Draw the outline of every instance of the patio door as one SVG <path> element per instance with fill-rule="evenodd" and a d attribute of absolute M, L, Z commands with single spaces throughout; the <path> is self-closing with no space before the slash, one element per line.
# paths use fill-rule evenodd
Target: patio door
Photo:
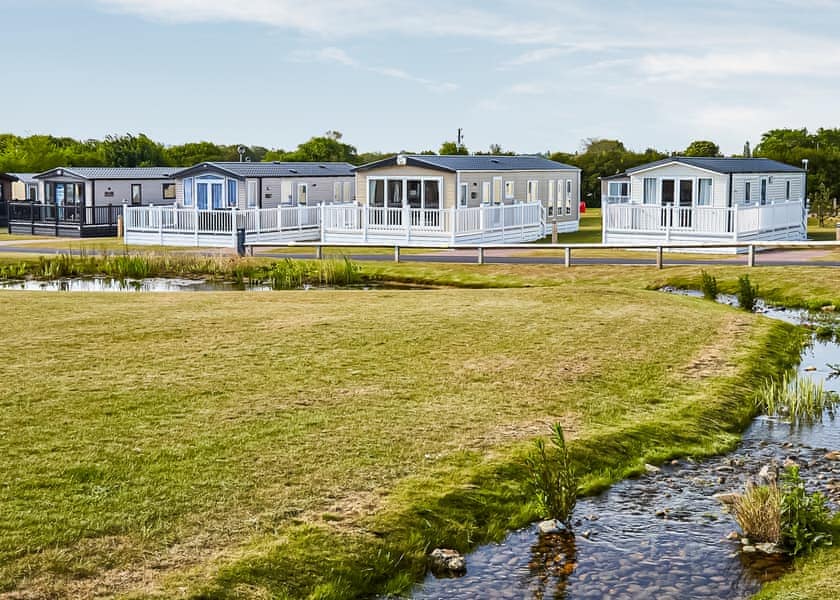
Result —
<path fill-rule="evenodd" d="M 694 181 L 690 179 L 679 181 L 679 201 L 678 222 L 678 226 L 682 228 L 691 228 L 692 224 L 692 212 L 694 189 Z"/>
<path fill-rule="evenodd" d="M 663 179 L 661 182 L 660 202 L 662 207 L 661 216 L 661 225 L 664 227 L 669 227 L 672 223 L 673 208 L 675 203 L 675 197 L 676 181 L 673 179 Z"/>
<path fill-rule="evenodd" d="M 211 208 L 214 210 L 220 210 L 224 208 L 223 189 L 223 184 L 221 179 L 210 179 L 208 180 L 197 180 L 196 185 L 196 208 L 199 210 L 207 210 Z"/>

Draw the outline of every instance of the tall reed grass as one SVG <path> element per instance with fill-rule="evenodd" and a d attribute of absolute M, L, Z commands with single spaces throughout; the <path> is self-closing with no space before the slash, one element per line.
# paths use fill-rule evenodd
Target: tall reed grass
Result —
<path fill-rule="evenodd" d="M 786 373 L 780 380 L 769 379 L 756 391 L 756 400 L 758 408 L 766 414 L 788 418 L 794 423 L 810 423 L 819 421 L 826 412 L 833 416 L 838 400 L 837 394 L 825 391 L 821 382 L 816 382 L 806 377 L 792 376 Z"/>
<path fill-rule="evenodd" d="M 270 263 L 260 262 L 245 258 L 222 256 L 199 256 L 190 254 L 144 253 L 102 254 L 93 255 L 83 253 L 79 255 L 63 254 L 39 257 L 37 261 L 25 261 L 0 267 L 0 279 L 18 279 L 28 277 L 43 279 L 104 276 L 119 279 L 142 279 L 152 277 L 201 277 L 244 284 L 268 284 L 274 289 L 295 289 L 307 286 L 343 286 L 361 283 L 363 279 L 359 266 L 346 258 L 305 261 L 286 259 Z"/>

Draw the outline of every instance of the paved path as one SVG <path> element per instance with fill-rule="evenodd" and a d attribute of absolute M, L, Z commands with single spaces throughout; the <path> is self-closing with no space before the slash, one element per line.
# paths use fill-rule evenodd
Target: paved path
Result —
<path fill-rule="evenodd" d="M 831 251 L 807 249 L 803 250 L 770 250 L 756 254 L 756 266 L 801 266 L 840 267 L 840 260 L 821 260 L 831 255 Z M 485 264 L 564 264 L 564 257 L 545 254 L 540 256 L 523 256 L 521 250 L 485 250 Z M 453 264 L 473 264 L 477 262 L 476 250 L 455 250 L 437 251 L 427 254 L 401 254 L 401 262 L 431 262 Z M 8 253 L 42 255 L 70 253 L 74 255 L 82 254 L 80 250 L 64 247 L 26 246 L 36 242 L 28 240 L 11 240 L 6 242 L 0 242 L 0 254 Z M 651 251 L 651 256 L 578 257 L 572 252 L 572 265 L 656 265 L 655 255 Z M 701 255 L 688 258 L 684 255 L 671 259 L 666 252 L 663 258 L 664 266 L 689 265 L 729 265 L 746 263 L 746 255 L 705 257 Z M 379 254 L 349 254 L 349 258 L 355 261 L 393 262 L 393 253 Z M 258 253 L 258 257 L 313 259 L 316 250 L 312 249 L 305 252 L 293 253 Z M 217 255 L 221 252 L 231 253 L 231 249 L 200 249 L 194 253 L 205 255 Z M 85 254 L 97 253 L 95 249 L 84 249 Z"/>

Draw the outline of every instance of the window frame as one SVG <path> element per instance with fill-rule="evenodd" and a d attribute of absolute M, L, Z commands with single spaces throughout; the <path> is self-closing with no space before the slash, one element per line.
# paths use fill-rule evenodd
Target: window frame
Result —
<path fill-rule="evenodd" d="M 138 183 L 130 183 L 130 206 L 142 206 L 142 184 Z M 135 190 L 137 190 L 137 194 L 135 195 Z M 135 196 L 138 200 L 135 202 Z"/>
<path fill-rule="evenodd" d="M 162 194 L 161 196 L 163 200 L 169 200 L 174 202 L 177 198 L 176 183 L 162 183 Z M 171 188 L 171 197 L 167 197 L 167 190 Z"/>
<path fill-rule="evenodd" d="M 225 196 L 226 194 L 225 203 L 226 207 L 230 209 L 238 207 L 238 180 L 230 178 L 227 178 L 225 186 Z M 232 190 L 234 194 L 230 194 Z"/>
<path fill-rule="evenodd" d="M 194 191 L 193 187 L 194 183 L 194 178 L 190 177 L 183 180 L 184 191 L 183 206 L 186 207 L 193 207 L 193 203 Z"/>
<path fill-rule="evenodd" d="M 503 191 L 505 200 L 515 200 L 515 180 L 505 180 L 504 183 L 504 189 Z"/>

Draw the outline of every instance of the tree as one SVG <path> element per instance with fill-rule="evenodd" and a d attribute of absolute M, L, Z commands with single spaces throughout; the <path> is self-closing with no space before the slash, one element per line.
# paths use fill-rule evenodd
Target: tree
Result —
<path fill-rule="evenodd" d="M 699 140 L 691 142 L 682 155 L 692 157 L 717 157 L 721 155 L 719 146 L 713 142 L 705 140 Z"/>
<path fill-rule="evenodd" d="M 825 227 L 825 219 L 831 214 L 833 209 L 830 192 L 828 188 L 824 183 L 820 183 L 818 187 L 811 194 L 810 213 L 816 216 L 818 220 L 819 227 Z"/>
<path fill-rule="evenodd" d="M 464 145 L 458 146 L 457 142 L 451 141 L 445 141 L 441 146 L 439 153 L 441 155 L 468 155 L 469 153 L 468 149 Z"/>
<path fill-rule="evenodd" d="M 129 133 L 122 136 L 110 135 L 106 137 L 103 146 L 106 163 L 110 166 L 119 167 L 142 167 L 159 166 L 165 163 L 163 146 L 153 141 L 142 133 L 136 136 Z"/>
<path fill-rule="evenodd" d="M 264 160 L 296 161 L 307 162 L 345 162 L 356 163 L 358 158 L 356 147 L 340 142 L 341 136 L 340 132 L 328 131 L 325 135 L 311 138 L 306 142 L 299 144 L 294 152 L 270 151 L 264 155 Z"/>

